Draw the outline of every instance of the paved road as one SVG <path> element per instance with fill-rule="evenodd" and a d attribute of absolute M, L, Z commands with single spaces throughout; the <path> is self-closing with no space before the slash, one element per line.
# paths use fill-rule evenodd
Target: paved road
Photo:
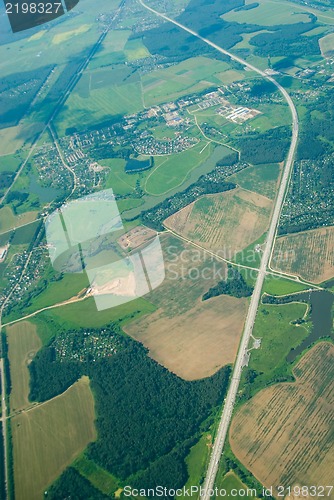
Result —
<path fill-rule="evenodd" d="M 269 264 L 275 240 L 279 219 L 291 173 L 299 135 L 299 128 L 298 115 L 294 104 L 290 96 L 284 88 L 273 78 L 251 64 L 223 49 L 216 44 L 183 25 L 163 14 L 158 12 L 147 5 L 142 0 L 138 0 L 143 7 L 165 20 L 170 22 L 201 40 L 218 51 L 228 56 L 233 60 L 261 75 L 262 77 L 271 82 L 277 87 L 284 97 L 290 108 L 292 116 L 292 139 L 290 148 L 282 176 L 273 212 L 256 283 L 250 304 L 243 334 L 234 368 L 231 382 L 223 409 L 205 480 L 203 500 L 210 500 L 210 491 L 214 486 L 220 459 L 223 449 L 232 415 L 236 397 L 238 391 L 242 369 L 244 359 L 252 332 L 260 299 L 267 268 Z"/>

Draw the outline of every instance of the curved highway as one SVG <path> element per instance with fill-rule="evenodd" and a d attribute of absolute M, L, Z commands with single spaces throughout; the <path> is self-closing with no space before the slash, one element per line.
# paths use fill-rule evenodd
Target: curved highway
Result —
<path fill-rule="evenodd" d="M 223 409 L 216 437 L 212 451 L 206 477 L 203 488 L 204 492 L 201 498 L 204 500 L 209 500 L 214 486 L 219 465 L 219 461 L 223 450 L 239 386 L 244 357 L 247 351 L 255 320 L 257 311 L 261 298 L 261 293 L 275 240 L 280 215 L 290 178 L 299 135 L 299 124 L 297 110 L 288 92 L 271 76 L 240 58 L 227 51 L 199 34 L 176 21 L 146 5 L 143 0 L 138 0 L 141 5 L 151 12 L 165 20 L 170 22 L 199 39 L 219 52 L 228 56 L 233 60 L 261 75 L 262 77 L 271 82 L 276 86 L 284 97 L 290 108 L 292 117 L 292 139 L 291 144 L 284 168 L 270 223 L 269 229 L 254 291 L 252 295 L 243 333 L 240 343 L 231 381 Z"/>

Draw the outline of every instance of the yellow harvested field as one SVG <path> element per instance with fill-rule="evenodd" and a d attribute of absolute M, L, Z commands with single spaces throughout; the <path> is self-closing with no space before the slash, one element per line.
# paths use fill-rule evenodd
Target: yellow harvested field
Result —
<path fill-rule="evenodd" d="M 59 33 L 54 36 L 52 40 L 52 44 L 57 45 L 62 43 L 70 39 L 75 36 L 86 32 L 90 29 L 91 25 L 87 24 L 82 24 L 84 25 L 80 26 L 76 29 L 65 32 Z"/>
<path fill-rule="evenodd" d="M 126 325 L 125 332 L 145 345 L 150 350 L 150 356 L 176 374 L 187 380 L 194 380 L 212 375 L 221 367 L 234 361 L 237 348 L 247 312 L 248 300 L 224 295 L 202 301 L 203 294 L 220 281 L 226 279 L 227 267 L 225 262 L 219 261 L 204 250 L 197 248 L 170 234 L 161 235 L 166 276 L 164 282 L 151 293 L 146 298 L 155 305 L 156 311 Z"/>
<path fill-rule="evenodd" d="M 225 193 L 205 196 L 181 210 L 167 219 L 164 224 L 172 230 L 186 238 L 208 249 L 228 258 L 232 258 L 235 253 L 244 249 L 259 238 L 267 230 L 272 202 L 267 197 L 239 188 Z"/>
<path fill-rule="evenodd" d="M 297 275 L 306 280 L 311 282 L 318 283 L 328 280 L 334 276 L 334 227 L 327 227 L 296 234 L 293 234 L 277 239 L 272 261 L 272 267 L 276 270 L 290 274 Z"/>
<path fill-rule="evenodd" d="M 28 365 L 36 353 L 40 348 L 42 343 L 36 332 L 36 326 L 27 321 L 23 321 L 7 328 L 8 353 L 10 365 L 11 384 L 10 405 L 11 411 L 21 410 L 29 405 L 29 374 Z"/>
<path fill-rule="evenodd" d="M 293 371 L 297 380 L 293 383 L 281 383 L 261 391 L 237 411 L 230 429 L 230 441 L 232 449 L 237 458 L 267 487 L 281 485 L 289 486 L 300 485 L 334 485 L 334 454 L 333 431 L 334 409 L 334 346 L 326 341 L 316 344 L 299 362 Z M 329 497 L 326 492 L 326 498 L 334 498 L 334 491 Z"/>
<path fill-rule="evenodd" d="M 93 396 L 90 389 L 88 377 L 83 377 L 61 395 L 32 409 L 23 412 L 13 417 L 11 421 L 13 448 L 15 500 L 42 500 L 46 489 L 81 452 L 85 449 L 88 444 L 96 439 L 96 433 L 94 423 L 95 417 Z"/>
<path fill-rule="evenodd" d="M 173 317 L 166 317 L 161 309 L 126 327 L 126 332 L 131 336 L 142 343 L 149 349 L 151 357 L 174 373 L 186 380 L 193 380 L 211 376 L 223 366 L 234 362 L 248 307 L 248 301 L 244 299 L 238 299 L 228 296 L 221 296 L 203 302 L 199 301 L 194 307 L 187 312 Z"/>

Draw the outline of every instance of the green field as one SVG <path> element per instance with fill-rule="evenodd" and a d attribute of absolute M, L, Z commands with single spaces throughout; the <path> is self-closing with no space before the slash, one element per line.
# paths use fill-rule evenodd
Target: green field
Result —
<path fill-rule="evenodd" d="M 6 171 L 15 172 L 18 168 L 22 160 L 19 156 L 20 155 L 14 154 L 16 155 L 12 155 L 0 156 L 0 172 Z"/>
<path fill-rule="evenodd" d="M 169 156 L 163 157 L 156 159 L 154 168 L 148 176 L 145 183 L 145 189 L 148 194 L 157 195 L 161 195 L 182 184 L 190 172 L 195 169 L 201 164 L 209 159 L 214 149 L 213 145 L 211 144 L 202 152 L 205 145 L 205 141 L 200 141 L 197 145 L 183 152 Z"/>
<path fill-rule="evenodd" d="M 250 387 L 252 395 L 259 389 L 274 381 L 291 376 L 291 366 L 287 364 L 286 357 L 289 353 L 291 349 L 297 347 L 309 334 L 308 324 L 301 326 L 292 325 L 291 322 L 303 317 L 307 309 L 307 305 L 299 303 L 292 303 L 284 305 L 260 305 L 255 323 L 253 334 L 257 338 L 261 338 L 261 348 L 257 350 L 253 350 L 250 359 L 249 368 L 256 371 L 258 375 Z"/>
<path fill-rule="evenodd" d="M 257 116 L 249 122 L 254 128 L 261 132 L 265 132 L 275 127 L 284 126 L 290 126 L 291 121 L 291 117 L 289 109 L 285 104 L 281 105 L 269 104 L 261 104 L 255 106 L 258 111 L 261 111 L 262 114 Z"/>
<path fill-rule="evenodd" d="M 89 282 L 86 273 L 74 273 L 72 274 L 65 274 L 60 281 L 49 281 L 47 288 L 32 301 L 32 305 L 25 309 L 27 314 L 52 305 L 65 301 L 74 297 L 85 288 L 88 288 Z"/>
<path fill-rule="evenodd" d="M 309 22 L 309 17 L 307 14 L 300 12 L 300 8 L 296 7 L 292 2 L 265 0 L 256 0 L 260 5 L 257 7 L 249 10 L 231 11 L 223 15 L 223 19 L 230 22 L 234 22 L 252 24 L 263 26 L 271 26 L 282 24 L 292 24 L 300 22 Z M 246 0 L 246 5 L 256 3 L 252 0 Z"/>
<path fill-rule="evenodd" d="M 11 242 L 12 245 L 20 245 L 29 244 L 34 236 L 37 230 L 41 223 L 41 221 L 39 220 L 29 224 L 19 227 L 15 230 L 15 233 L 12 241 Z"/>
<path fill-rule="evenodd" d="M 197 443 L 191 448 L 189 453 L 185 460 L 187 468 L 188 475 L 188 479 L 185 485 L 186 488 L 191 488 L 191 486 L 199 486 L 202 482 L 209 461 L 212 441 L 212 436 L 208 433 L 204 433 L 201 437 Z M 185 499 L 187 496 L 181 496 L 180 499 Z"/>
<path fill-rule="evenodd" d="M 135 82 L 121 85 L 112 85 L 98 89 L 90 90 L 87 97 L 82 97 L 74 90 L 68 100 L 64 108 L 59 114 L 56 120 L 56 125 L 59 135 L 64 135 L 67 128 L 74 127 L 80 130 L 84 130 L 91 126 L 110 118 L 110 116 L 121 115 L 139 112 L 143 107 L 141 96 L 141 87 L 139 82 Z"/>
<path fill-rule="evenodd" d="M 327 58 L 333 56 L 334 48 L 334 33 L 332 33 L 325 36 L 319 40 L 319 42 L 321 50 L 323 56 Z"/>
<path fill-rule="evenodd" d="M 266 276 L 263 288 L 263 292 L 272 295 L 278 295 L 276 296 L 291 294 L 289 293 L 294 293 L 305 290 L 309 288 L 309 286 L 295 281 L 282 278 L 278 278 L 277 276 Z"/>
<path fill-rule="evenodd" d="M 137 180 L 141 178 L 139 174 L 130 174 L 125 173 L 125 160 L 118 158 L 113 158 L 109 159 L 105 159 L 100 161 L 100 165 L 110 167 L 110 172 L 108 175 L 106 183 L 106 188 L 112 188 L 114 193 L 120 195 L 124 195 L 134 193 L 136 185 Z"/>
<path fill-rule="evenodd" d="M 232 176 L 228 179 L 235 182 L 243 188 L 252 191 L 256 192 L 273 200 L 277 191 L 277 185 L 279 174 L 279 164 L 264 164 L 262 165 L 251 166 Z"/>
<path fill-rule="evenodd" d="M 97 311 L 93 297 L 84 301 L 71 304 L 42 313 L 42 318 L 46 320 L 49 318 L 53 318 L 60 323 L 64 322 L 70 327 L 79 327 L 96 328 L 101 327 L 113 321 L 128 321 L 134 318 L 138 318 L 143 315 L 154 311 L 155 307 L 151 303 L 144 299 L 140 298 L 128 303 L 109 309 L 102 311 Z"/>
<path fill-rule="evenodd" d="M 0 209 L 0 233 L 4 233 L 16 227 L 22 226 L 35 220 L 37 215 L 36 211 L 27 212 L 17 216 L 13 213 L 12 209 L 8 206 L 4 206 L 4 207 Z"/>
<path fill-rule="evenodd" d="M 93 395 L 90 389 L 88 377 L 83 377 L 61 395 L 28 411 L 22 412 L 11 419 L 13 446 L 15 498 L 19 500 L 38 500 L 43 498 L 43 493 L 47 488 L 62 472 L 84 449 L 88 444 L 96 439 L 96 433 L 94 423 L 95 416 Z"/>
<path fill-rule="evenodd" d="M 229 73 L 227 77 L 228 81 L 224 81 L 224 73 L 232 70 L 227 63 L 210 58 L 200 56 L 192 58 L 165 69 L 160 69 L 143 76 L 142 80 L 145 105 L 150 106 L 173 100 L 183 95 L 201 91 L 213 85 L 218 86 L 224 83 L 229 83 L 232 75 Z M 233 81 L 242 79 L 243 72 L 233 72 Z"/>
<path fill-rule="evenodd" d="M 135 39 L 133 40 L 129 40 L 126 44 L 124 48 L 124 50 L 126 57 L 129 62 L 147 57 L 150 55 L 147 49 L 140 39 Z"/>

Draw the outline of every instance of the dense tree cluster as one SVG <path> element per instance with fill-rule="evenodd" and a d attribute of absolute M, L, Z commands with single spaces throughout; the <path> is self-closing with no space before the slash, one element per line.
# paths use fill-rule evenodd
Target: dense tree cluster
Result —
<path fill-rule="evenodd" d="M 104 495 L 98 490 L 85 478 L 72 467 L 68 467 L 60 477 L 47 491 L 47 498 L 51 500 L 68 500 L 106 500 L 111 497 Z"/>
<path fill-rule="evenodd" d="M 62 392 L 83 374 L 87 374 L 90 378 L 96 402 L 98 440 L 90 445 L 88 452 L 89 457 L 102 466 L 122 479 L 131 477 L 132 484 L 161 484 L 162 473 L 165 484 L 183 484 L 187 477 L 184 459 L 194 439 L 198 434 L 204 421 L 210 417 L 213 408 L 221 404 L 226 393 L 230 371 L 230 367 L 223 368 L 212 377 L 198 381 L 186 382 L 170 372 L 149 357 L 145 348 L 141 345 L 129 339 L 125 339 L 125 348 L 111 357 L 88 363 L 70 362 L 66 363 L 57 361 L 51 345 L 42 349 L 30 365 L 32 399 L 45 400 Z"/>
<path fill-rule="evenodd" d="M 243 7 L 245 3 L 244 0 L 226 0 L 222 3 L 221 0 L 212 0 L 208 3 L 207 0 L 191 0 L 184 11 L 177 19 L 181 23 L 197 32 L 202 36 L 206 37 L 226 49 L 230 48 L 242 40 L 241 34 L 248 32 L 255 32 L 260 28 L 256 25 L 248 25 L 228 22 L 222 19 L 222 14 L 239 7 Z M 151 54 L 157 54 L 165 56 L 174 60 L 184 60 L 203 53 L 208 54 L 217 55 L 216 51 L 210 48 L 200 40 L 190 35 L 177 27 L 167 23 L 158 27 L 147 31 L 143 40 L 148 49 Z M 197 14 L 201 11 L 201 17 Z"/>
<path fill-rule="evenodd" d="M 225 295 L 229 295 L 237 298 L 248 297 L 253 293 L 253 288 L 247 284 L 242 275 L 233 267 L 229 266 L 227 279 L 219 282 L 218 284 L 212 287 L 203 295 L 202 300 L 204 301 L 216 296 Z"/>
<path fill-rule="evenodd" d="M 268 54 L 273 57 L 279 56 L 300 57 L 308 55 L 316 55 L 320 54 L 320 49 L 318 40 L 321 36 L 314 36 L 306 37 L 301 35 L 313 29 L 317 26 L 316 21 L 316 17 L 310 14 L 311 21 L 308 23 L 302 23 L 279 25 L 270 28 L 271 33 L 261 33 L 255 36 L 251 39 L 250 44 L 256 47 L 255 54 L 264 57 L 268 56 Z"/>
<path fill-rule="evenodd" d="M 277 163 L 284 161 L 288 151 L 289 146 L 291 142 L 291 131 L 289 127 L 278 127 L 263 133 L 255 132 L 242 137 L 236 141 L 236 146 L 241 152 L 241 160 L 252 164 Z"/>

